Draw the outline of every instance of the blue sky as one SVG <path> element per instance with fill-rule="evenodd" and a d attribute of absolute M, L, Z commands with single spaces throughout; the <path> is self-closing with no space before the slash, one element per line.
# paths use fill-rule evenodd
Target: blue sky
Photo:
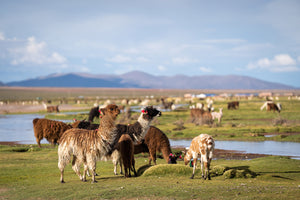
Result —
<path fill-rule="evenodd" d="M 268 81 L 282 83 L 300 88 L 300 0 L 235 0 L 221 1 L 213 0 L 209 1 L 195 0 L 157 0 L 150 1 L 142 0 L 130 1 L 113 0 L 109 1 L 95 0 L 76 1 L 76 0 L 65 1 L 16 0 L 12 1 L 0 0 L 0 81 L 7 82 L 39 77 L 55 73 L 63 73 L 76 72 L 96 74 L 120 74 L 135 70 L 139 70 L 155 75 L 170 75 L 183 74 L 191 76 L 198 75 L 244 75 Z"/>

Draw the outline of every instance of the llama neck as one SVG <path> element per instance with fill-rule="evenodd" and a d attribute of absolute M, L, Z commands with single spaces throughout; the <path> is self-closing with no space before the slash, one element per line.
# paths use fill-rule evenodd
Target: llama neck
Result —
<path fill-rule="evenodd" d="M 141 141 L 144 137 L 145 139 L 145 136 L 149 129 L 150 125 L 150 124 L 152 120 L 145 120 L 143 117 L 143 113 L 141 113 L 141 114 L 137 121 L 140 125 L 142 129 L 141 133 L 138 135 L 136 135 L 138 140 L 139 141 Z"/>
<path fill-rule="evenodd" d="M 111 143 L 112 140 L 113 142 L 117 134 L 116 127 L 114 119 L 113 120 L 110 116 L 106 116 L 106 114 L 101 120 L 98 130 L 98 135 L 101 136 L 102 139 L 107 141 L 107 142 Z"/>

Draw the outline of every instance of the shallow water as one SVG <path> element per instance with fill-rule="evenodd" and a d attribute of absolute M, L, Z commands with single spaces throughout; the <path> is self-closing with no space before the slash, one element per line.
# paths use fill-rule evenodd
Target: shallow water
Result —
<path fill-rule="evenodd" d="M 215 141 L 215 148 L 220 149 L 241 151 L 245 153 L 264 154 L 270 155 L 274 155 L 291 156 L 296 157 L 300 159 L 300 143 L 290 142 L 265 141 L 258 142 L 244 141 Z M 173 146 L 189 147 L 191 143 L 191 140 L 170 140 L 170 145 Z"/>
<path fill-rule="evenodd" d="M 43 118 L 45 115 L 31 114 L 24 114 L 20 115 L 0 115 L 0 142 L 17 142 L 21 144 L 37 144 L 34 136 L 32 120 L 35 118 Z M 294 156 L 300 158 L 300 143 L 288 142 L 265 141 L 261 142 L 229 141 L 216 141 L 216 148 L 218 149 L 231 150 L 242 151 L 246 153 L 252 153 L 273 155 Z M 171 146 L 173 147 L 177 146 L 186 147 L 190 147 L 191 140 L 170 140 Z M 40 143 L 48 143 L 44 138 Z M 70 120 L 59 120 L 57 121 L 70 122 Z M 73 112 L 71 113 L 61 113 L 64 114 L 74 114 Z"/>

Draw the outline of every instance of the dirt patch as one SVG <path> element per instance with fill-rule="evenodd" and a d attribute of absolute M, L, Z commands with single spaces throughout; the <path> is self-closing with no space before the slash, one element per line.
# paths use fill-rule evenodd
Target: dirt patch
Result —
<path fill-rule="evenodd" d="M 13 104 L 4 104 L 0 106 L 0 114 L 4 114 L 21 113 L 31 113 L 45 111 L 45 109 L 43 105 L 31 105 Z M 61 112 L 64 111 L 74 111 L 79 110 L 90 109 L 90 107 L 80 107 L 72 105 L 66 104 L 61 104 L 60 106 L 59 104 L 59 109 Z"/>

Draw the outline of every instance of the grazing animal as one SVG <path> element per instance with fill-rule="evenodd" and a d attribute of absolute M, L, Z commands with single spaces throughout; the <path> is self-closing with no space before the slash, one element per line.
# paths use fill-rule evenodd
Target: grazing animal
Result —
<path fill-rule="evenodd" d="M 267 103 L 267 111 L 269 111 L 273 110 L 273 112 L 277 111 L 279 114 L 282 108 L 280 103 L 274 104 L 276 103 Z"/>
<path fill-rule="evenodd" d="M 93 121 L 95 117 L 98 118 L 99 118 L 100 115 L 99 106 L 91 108 L 90 113 L 89 111 L 89 116 L 88 120 L 89 122 L 93 122 Z"/>
<path fill-rule="evenodd" d="M 193 179 L 194 177 L 197 162 L 198 156 L 199 155 L 201 155 L 201 165 L 202 177 L 205 181 L 206 178 L 211 179 L 209 173 L 210 163 L 212 159 L 215 145 L 214 140 L 211 135 L 205 134 L 200 134 L 199 136 L 195 137 L 192 141 L 188 151 L 187 150 L 184 160 L 186 166 L 192 158 L 194 162 L 194 163 L 192 176 L 189 178 Z M 204 166 L 205 168 L 205 174 L 204 171 Z"/>
<path fill-rule="evenodd" d="M 268 102 L 269 103 L 273 103 L 273 101 L 266 101 L 261 107 L 260 109 L 262 110 L 266 107 L 267 107 Z"/>
<path fill-rule="evenodd" d="M 233 109 L 238 109 L 239 107 L 239 101 L 234 101 L 232 102 L 228 102 L 228 107 L 227 105 L 228 110 Z"/>
<path fill-rule="evenodd" d="M 135 168 L 134 151 L 134 146 L 133 142 L 131 138 L 128 134 L 122 134 L 118 142 L 118 146 L 117 148 L 121 155 L 122 162 L 124 167 L 125 175 L 125 177 L 131 177 L 131 171 L 133 171 L 136 177 L 137 175 Z M 116 169 L 116 166 L 115 167 Z"/>
<path fill-rule="evenodd" d="M 223 108 L 221 108 L 220 107 L 219 112 L 213 112 L 211 113 L 212 117 L 212 120 L 217 119 L 218 119 L 218 123 L 222 122 L 221 121 L 221 117 L 222 119 L 223 113 L 222 112 Z"/>
<path fill-rule="evenodd" d="M 115 145 L 115 143 L 118 133 L 115 123 L 115 121 L 120 112 L 118 105 L 110 104 L 100 111 L 104 113 L 102 117 L 101 123 L 97 131 L 95 130 L 89 130 L 74 128 L 67 131 L 61 137 L 59 142 L 60 144 L 58 148 L 58 167 L 61 173 L 60 182 L 64 183 L 63 175 L 65 166 L 70 162 L 72 154 L 73 156 L 72 167 L 73 169 L 82 181 L 86 181 L 86 175 L 88 168 L 92 171 L 92 183 L 98 182 L 95 180 L 96 168 L 96 161 L 100 159 L 110 153 Z M 83 162 L 84 166 L 84 171 L 82 176 L 80 173 L 80 167 Z"/>
<path fill-rule="evenodd" d="M 190 114 L 191 122 L 197 124 L 197 125 L 202 124 L 211 124 L 212 122 L 212 116 L 210 112 L 203 109 L 196 108 L 192 108 L 191 110 L 190 108 Z"/>
<path fill-rule="evenodd" d="M 54 146 L 65 131 L 72 128 L 72 125 L 70 125 L 60 121 L 56 121 L 47 119 L 42 119 L 37 118 L 33 119 L 33 124 L 34 134 L 38 145 L 41 149 L 41 146 L 40 141 L 44 138 Z M 73 125 L 77 125 L 77 123 Z"/>
<path fill-rule="evenodd" d="M 152 159 L 155 165 L 156 165 L 156 152 L 161 152 L 163 156 L 167 163 L 169 162 L 169 156 L 172 152 L 171 151 L 170 143 L 168 138 L 161 130 L 156 127 L 152 126 L 151 125 L 146 135 L 145 136 L 145 140 L 144 142 L 147 146 L 149 151 L 149 165 L 151 165 L 151 163 Z M 171 164 L 176 164 L 176 161 Z"/>

